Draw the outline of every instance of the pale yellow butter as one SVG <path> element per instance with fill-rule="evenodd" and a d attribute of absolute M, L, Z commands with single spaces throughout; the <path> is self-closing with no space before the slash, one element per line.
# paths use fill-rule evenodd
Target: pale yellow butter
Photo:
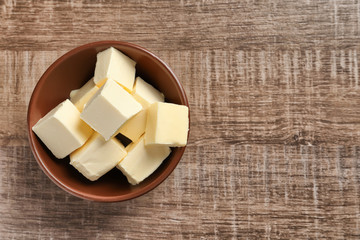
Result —
<path fill-rule="evenodd" d="M 117 164 L 117 168 L 126 176 L 129 182 L 133 185 L 135 185 L 141 182 L 153 173 L 169 155 L 171 151 L 169 147 L 165 146 L 145 146 L 144 141 L 144 137 L 141 137 L 138 141 L 129 145 L 126 149 L 128 153 L 124 159 Z"/>
<path fill-rule="evenodd" d="M 32 129 L 47 147 L 57 158 L 61 159 L 65 157 L 75 150 L 83 145 L 93 132 L 93 131 L 85 122 L 80 119 L 80 113 L 76 107 L 67 99 L 49 112 L 34 125 Z"/>
<path fill-rule="evenodd" d="M 151 105 L 148 109 L 147 121 L 146 125 L 145 136 L 145 144 L 148 145 L 158 144 L 170 146 L 175 147 L 185 146 L 187 142 L 188 128 L 189 128 L 188 107 L 186 106 L 169 103 L 156 102 Z"/>
<path fill-rule="evenodd" d="M 137 77 L 134 87 L 133 94 L 134 98 L 143 106 L 143 110 L 136 115 L 130 119 L 118 130 L 116 134 L 120 133 L 128 138 L 134 142 L 138 140 L 143 133 L 144 135 L 146 125 L 147 113 L 147 109 L 152 103 L 157 102 L 164 102 L 164 95 L 149 84 L 139 77 Z"/>
<path fill-rule="evenodd" d="M 134 88 L 132 93 L 135 99 L 142 104 L 143 107 L 145 108 L 149 107 L 152 103 L 157 102 L 164 102 L 164 94 L 159 91 L 153 87 L 153 86 L 146 82 L 141 78 L 137 77 L 135 81 L 135 83 Z"/>
<path fill-rule="evenodd" d="M 92 78 L 85 84 L 80 88 L 72 91 L 70 93 L 70 100 L 77 108 L 81 113 L 84 107 L 84 106 L 89 100 L 96 92 L 99 88 L 100 87 L 96 86 Z"/>
<path fill-rule="evenodd" d="M 111 79 L 108 79 L 105 84 L 101 87 L 89 101 L 86 105 L 83 111 L 80 116 L 84 121 L 105 138 L 105 140 L 109 140 L 124 123 L 133 116 L 137 113 L 142 110 L 142 106 L 125 90 L 117 83 Z"/>
<path fill-rule="evenodd" d="M 102 86 L 105 81 L 110 78 L 116 81 L 123 86 L 126 90 L 130 92 L 132 91 L 135 79 L 135 68 L 136 62 L 118 50 L 112 47 L 111 47 L 97 54 L 97 60 L 95 68 L 94 82 L 98 87 Z"/>
<path fill-rule="evenodd" d="M 134 142 L 136 141 L 144 134 L 146 125 L 147 111 L 145 108 L 138 113 L 123 124 L 116 134 L 120 133 L 125 136 L 129 139 Z"/>
<path fill-rule="evenodd" d="M 116 166 L 127 154 L 124 147 L 117 139 L 113 138 L 106 142 L 103 137 L 99 134 L 95 132 L 91 137 L 82 147 L 70 154 L 70 164 L 74 167 L 87 178 L 92 181 L 96 180 L 102 176 Z"/>

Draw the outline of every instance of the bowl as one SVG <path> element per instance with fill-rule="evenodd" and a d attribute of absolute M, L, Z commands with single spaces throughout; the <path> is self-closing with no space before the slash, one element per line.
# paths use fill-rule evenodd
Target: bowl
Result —
<path fill-rule="evenodd" d="M 84 84 L 92 77 L 94 73 L 97 53 L 102 51 L 112 46 L 116 48 L 137 62 L 136 67 L 136 75 L 141 77 L 162 92 L 165 96 L 166 102 L 174 103 L 189 106 L 185 92 L 180 82 L 168 65 L 155 55 L 144 48 L 134 44 L 118 41 L 101 41 L 87 44 L 76 48 L 68 52 L 55 61 L 45 72 L 39 80 L 33 92 L 29 103 L 27 117 L 27 128 L 31 150 L 37 162 L 46 175 L 56 184 L 66 191 L 80 198 L 96 201 L 107 202 L 112 202 L 128 200 L 142 195 L 155 188 L 168 177 L 178 164 L 185 150 L 185 147 L 172 148 L 172 152 L 169 156 L 152 175 L 139 184 L 134 186 L 128 183 L 126 178 L 119 170 L 115 168 L 96 181 L 92 182 L 88 180 L 74 168 L 69 163 L 69 157 L 62 159 L 58 159 L 54 156 L 34 133 L 32 130 L 33 125 L 53 108 L 63 101 L 68 98 L 71 90 L 80 88 Z"/>

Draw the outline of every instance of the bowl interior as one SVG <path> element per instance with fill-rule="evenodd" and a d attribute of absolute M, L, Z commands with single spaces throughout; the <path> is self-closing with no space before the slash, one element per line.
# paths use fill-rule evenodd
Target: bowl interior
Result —
<path fill-rule="evenodd" d="M 28 113 L 28 130 L 30 145 L 36 159 L 43 170 L 55 183 L 67 191 L 79 197 L 97 201 L 120 201 L 130 199 L 136 197 L 145 193 L 152 189 L 162 182 L 173 170 L 179 161 L 186 147 L 177 148 L 173 148 L 171 154 L 153 174 L 141 183 L 135 186 L 130 185 L 120 171 L 115 168 L 95 182 L 91 182 L 84 177 L 74 168 L 69 163 L 69 157 L 62 159 L 56 159 L 40 140 L 31 130 L 38 120 L 65 99 L 68 98 L 71 90 L 79 88 L 93 76 L 96 62 L 96 54 L 112 46 L 118 49 L 137 62 L 136 69 L 136 75 L 141 77 L 148 82 L 164 93 L 167 102 L 171 102 L 188 106 L 186 95 L 180 83 L 170 69 L 158 58 L 144 48 L 129 43 L 114 41 L 105 41 L 87 44 L 72 50 L 61 57 L 50 66 L 40 79 L 34 90 L 29 104 Z"/>

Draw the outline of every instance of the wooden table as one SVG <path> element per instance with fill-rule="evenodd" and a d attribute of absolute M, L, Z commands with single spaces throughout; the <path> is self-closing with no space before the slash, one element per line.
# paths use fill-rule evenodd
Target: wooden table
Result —
<path fill-rule="evenodd" d="M 259 239 L 269 238 L 282 239 L 360 239 L 360 233 L 360 38 L 360 1 L 230 1 L 192 0 L 170 1 L 106 1 L 96 2 L 78 1 L 63 3 L 52 1 L 0 1 L 0 239 Z M 167 180 L 150 193 L 131 201 L 106 204 L 79 199 L 63 191 L 47 178 L 38 166 L 30 150 L 26 130 L 27 107 L 33 88 L 46 68 L 61 55 L 79 45 L 98 40 L 124 40 L 143 46 L 156 54 L 171 66 L 183 84 L 190 102 L 192 118 L 189 143 L 181 162 Z"/>

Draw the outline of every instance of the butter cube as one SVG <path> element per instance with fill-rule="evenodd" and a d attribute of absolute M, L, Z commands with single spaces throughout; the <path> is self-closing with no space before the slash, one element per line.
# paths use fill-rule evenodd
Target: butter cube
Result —
<path fill-rule="evenodd" d="M 105 139 L 106 141 L 110 139 L 122 125 L 129 119 L 141 110 L 142 110 L 142 106 L 131 95 L 112 79 L 108 79 L 105 84 L 101 87 L 89 101 L 86 105 L 83 111 L 80 116 L 82 119 L 96 131 L 100 133 Z"/>
<path fill-rule="evenodd" d="M 56 107 L 49 112 L 34 125 L 32 129 L 41 140 L 47 147 L 57 158 L 61 159 L 65 157 L 75 150 L 83 145 L 93 132 L 93 130 L 84 122 L 80 118 L 80 113 L 76 107 L 67 99 L 61 103 Z"/>
<path fill-rule="evenodd" d="M 97 60 L 95 68 L 94 82 L 98 87 L 102 86 L 105 81 L 110 78 L 116 81 L 123 86 L 126 90 L 130 92 L 132 91 L 135 79 L 135 68 L 136 62 L 118 50 L 112 47 L 111 47 L 97 54 Z"/>
<path fill-rule="evenodd" d="M 147 110 L 143 109 L 138 113 L 123 124 L 120 128 L 115 135 L 119 134 L 120 133 L 125 136 L 129 139 L 134 142 L 136 141 L 144 134 L 146 125 L 147 114 Z"/>
<path fill-rule="evenodd" d="M 137 77 L 135 81 L 134 89 L 132 93 L 135 99 L 142 104 L 143 107 L 145 108 L 149 107 L 152 103 L 157 102 L 164 102 L 164 94 L 159 91 L 153 87 L 153 86 L 146 82 L 141 78 Z"/>
<path fill-rule="evenodd" d="M 119 162 L 116 167 L 126 176 L 130 184 L 134 185 L 138 184 L 153 173 L 169 155 L 171 151 L 169 147 L 165 146 L 145 146 L 144 141 L 144 137 L 141 137 L 138 141 L 129 145 L 126 149 L 128 153 L 124 159 Z"/>
<path fill-rule="evenodd" d="M 95 181 L 113 168 L 127 155 L 126 151 L 124 147 L 117 139 L 113 138 L 107 141 L 99 134 L 95 132 L 85 144 L 80 148 L 70 154 L 70 164 L 74 167 L 87 178 L 92 181 Z"/>
<path fill-rule="evenodd" d="M 147 115 L 147 109 L 152 103 L 157 102 L 164 102 L 164 95 L 149 84 L 139 77 L 137 77 L 135 83 L 133 93 L 133 97 L 143 106 L 143 110 L 136 115 L 130 119 L 118 130 L 116 134 L 120 133 L 128 138 L 134 142 L 140 138 L 140 137 L 145 131 Z"/>
<path fill-rule="evenodd" d="M 185 146 L 187 142 L 187 138 L 189 125 L 188 111 L 188 107 L 186 106 L 169 103 L 156 102 L 151 105 L 148 109 L 147 121 L 146 125 L 145 136 L 145 145 L 161 144 L 173 147 Z"/>
<path fill-rule="evenodd" d="M 92 78 L 84 85 L 80 88 L 72 91 L 70 93 L 70 100 L 77 108 L 81 113 L 84 107 L 84 106 L 89 100 L 96 92 L 99 88 L 100 87 L 96 86 Z"/>

